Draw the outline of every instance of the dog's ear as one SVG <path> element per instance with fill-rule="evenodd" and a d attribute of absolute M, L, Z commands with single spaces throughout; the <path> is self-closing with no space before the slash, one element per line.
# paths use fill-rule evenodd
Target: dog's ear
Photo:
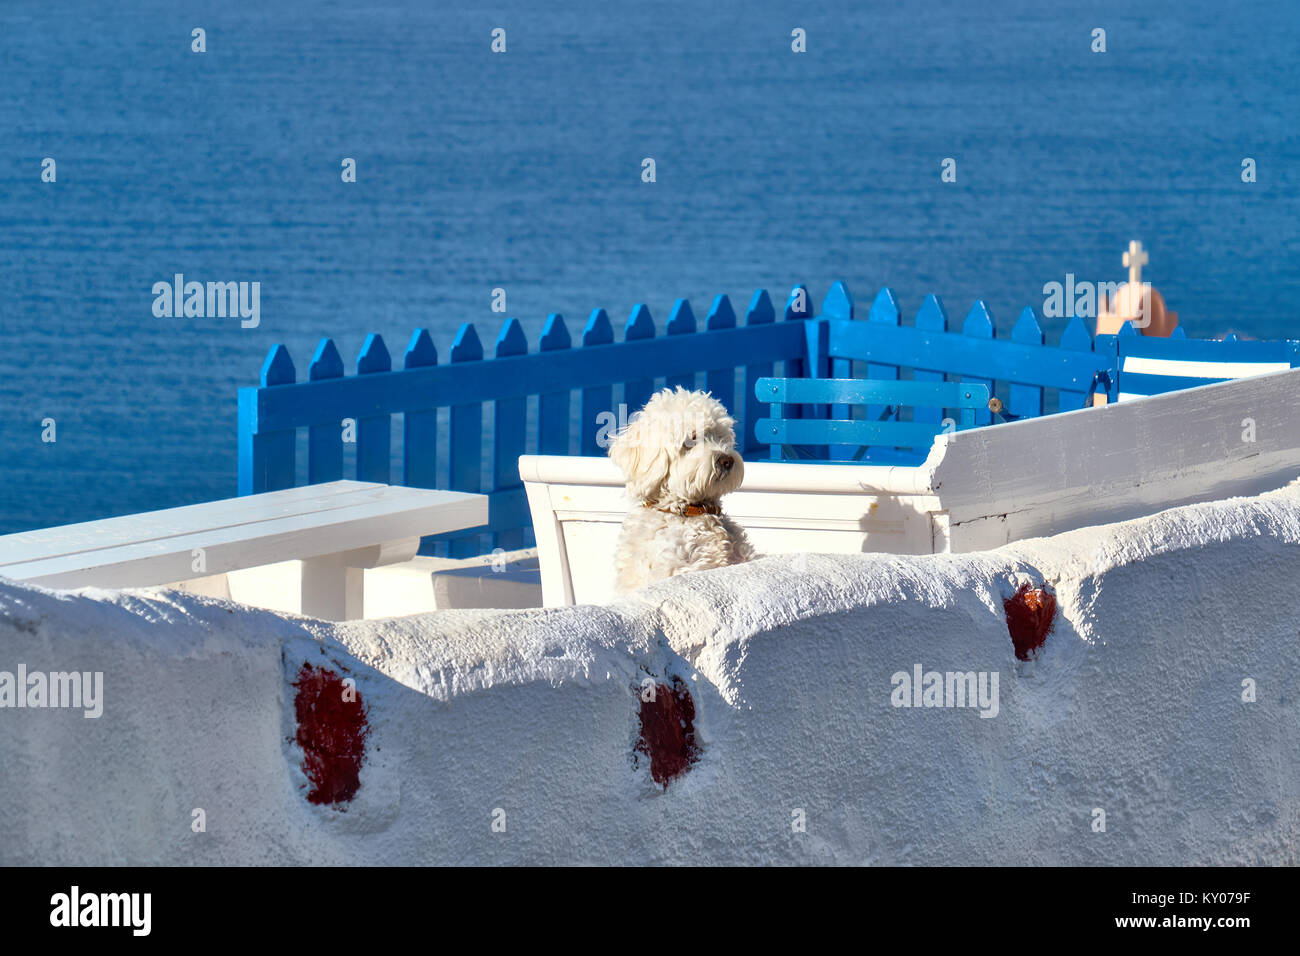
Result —
<path fill-rule="evenodd" d="M 668 476 L 668 452 L 656 438 L 649 425 L 651 417 L 641 414 L 633 417 L 626 428 L 617 435 L 608 450 L 609 456 L 625 475 L 628 497 L 641 501 L 656 501 L 660 496 Z"/>

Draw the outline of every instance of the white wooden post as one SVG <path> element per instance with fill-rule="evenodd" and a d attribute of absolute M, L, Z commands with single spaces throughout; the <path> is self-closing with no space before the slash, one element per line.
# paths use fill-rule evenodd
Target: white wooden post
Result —
<path fill-rule="evenodd" d="M 573 605 L 574 594 L 563 527 L 557 517 L 551 502 L 550 486 L 542 482 L 531 459 L 526 462 L 521 458 L 520 472 L 524 482 L 532 519 L 536 543 L 539 553 L 548 555 L 546 560 L 540 562 L 540 574 L 543 591 L 543 604 L 548 607 Z"/>

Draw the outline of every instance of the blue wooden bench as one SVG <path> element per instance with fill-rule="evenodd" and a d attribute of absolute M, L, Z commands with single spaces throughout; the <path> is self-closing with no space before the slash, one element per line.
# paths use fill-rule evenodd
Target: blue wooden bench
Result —
<path fill-rule="evenodd" d="M 1300 366 L 1300 343 L 1293 341 L 1238 341 L 1234 338 L 1214 341 L 1120 335 L 1116 341 L 1117 356 L 1115 381 L 1108 397 L 1112 401 L 1123 401 L 1230 380 L 1281 371 Z"/>
<path fill-rule="evenodd" d="M 950 382 L 929 382 L 845 379 L 761 378 L 754 384 L 757 400 L 770 404 L 769 416 L 755 423 L 755 439 L 771 446 L 771 458 L 777 460 L 799 456 L 798 447 L 811 447 L 817 450 L 805 457 L 825 458 L 828 446 L 855 446 L 851 461 L 913 462 L 923 460 L 935 437 L 954 426 L 959 430 L 976 427 L 976 410 L 990 408 L 990 392 L 985 384 Z M 877 419 L 813 417 L 783 417 L 786 406 L 885 406 Z M 900 412 L 903 407 L 938 410 L 929 421 L 918 420 L 914 410 L 912 422 L 901 420 Z M 958 410 L 958 418 L 944 423 L 942 412 L 948 409 Z"/>

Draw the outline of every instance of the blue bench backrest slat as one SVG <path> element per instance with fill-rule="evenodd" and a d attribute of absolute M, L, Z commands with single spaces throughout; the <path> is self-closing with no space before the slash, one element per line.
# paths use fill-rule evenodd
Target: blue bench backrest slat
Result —
<path fill-rule="evenodd" d="M 835 445 L 901 447 L 911 448 L 929 446 L 935 437 L 944 431 L 943 426 L 925 423 L 855 420 L 765 419 L 756 422 L 756 437 L 761 441 L 776 445 Z"/>
<path fill-rule="evenodd" d="M 771 415 L 754 423 L 755 440 L 771 445 L 774 460 L 785 457 L 785 446 L 855 446 L 860 450 L 848 460 L 859 460 L 869 447 L 917 449 L 921 455 L 946 428 L 944 421 L 903 421 L 871 418 L 855 420 L 783 417 L 785 405 L 824 405 L 881 407 L 896 417 L 899 406 L 961 410 L 959 428 L 975 427 L 977 410 L 987 410 L 990 397 L 987 385 L 958 382 L 923 382 L 882 380 L 763 378 L 754 384 L 757 399 L 770 403 Z"/>
<path fill-rule="evenodd" d="M 1300 350 L 1294 341 L 1213 341 L 1123 336 L 1117 339 L 1117 371 L 1114 397 L 1119 400 L 1148 396 L 1293 368 L 1300 364 Z"/>
<path fill-rule="evenodd" d="M 859 379 L 816 379 L 762 378 L 756 384 L 756 395 L 762 401 L 789 404 L 871 404 L 955 408 L 987 408 L 989 396 L 987 386 L 956 382 L 939 383 Z"/>

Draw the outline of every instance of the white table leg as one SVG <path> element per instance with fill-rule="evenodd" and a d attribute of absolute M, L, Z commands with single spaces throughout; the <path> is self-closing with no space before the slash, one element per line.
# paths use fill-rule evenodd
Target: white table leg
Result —
<path fill-rule="evenodd" d="M 301 579 L 301 608 L 304 615 L 332 621 L 357 620 L 364 617 L 364 569 L 410 560 L 418 550 L 420 538 L 416 537 L 345 552 L 303 559 Z"/>
<path fill-rule="evenodd" d="M 364 617 L 364 569 L 347 565 L 339 554 L 302 560 L 301 587 L 301 608 L 304 615 L 334 621 L 357 619 Z"/>

